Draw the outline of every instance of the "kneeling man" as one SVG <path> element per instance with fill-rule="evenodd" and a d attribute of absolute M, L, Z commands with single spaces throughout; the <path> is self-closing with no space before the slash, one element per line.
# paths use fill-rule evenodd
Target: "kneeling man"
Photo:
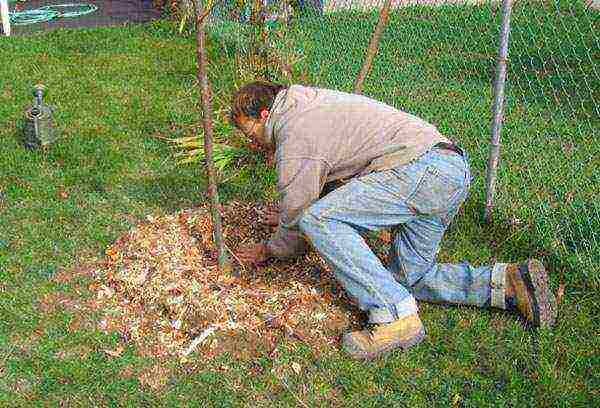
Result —
<path fill-rule="evenodd" d="M 419 343 L 426 334 L 414 300 L 514 310 L 534 326 L 551 326 L 555 321 L 556 307 L 543 265 L 539 261 L 531 260 L 518 264 L 497 263 L 492 265 L 475 267 L 467 263 L 441 264 L 435 260 L 444 233 L 467 196 L 471 179 L 466 153 L 424 120 L 380 102 L 358 95 L 298 85 L 288 86 L 255 81 L 244 86 L 233 95 L 231 121 L 256 144 L 273 154 L 278 174 L 278 188 L 281 194 L 276 232 L 268 242 L 247 245 L 240 250 L 239 257 L 244 262 L 259 263 L 271 258 L 288 258 L 301 255 L 306 251 L 307 239 L 328 263 L 343 287 L 369 316 L 370 329 L 345 334 L 342 347 L 354 358 L 369 359 L 398 347 L 405 348 Z M 389 265 L 383 265 L 366 243 L 361 232 L 395 228 Z M 343 179 L 349 182 L 320 198 L 325 183 Z"/>

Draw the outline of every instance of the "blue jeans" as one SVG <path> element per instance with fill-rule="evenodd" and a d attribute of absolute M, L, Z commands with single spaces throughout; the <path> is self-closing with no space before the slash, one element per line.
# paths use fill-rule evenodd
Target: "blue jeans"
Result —
<path fill-rule="evenodd" d="M 467 197 L 471 179 L 467 157 L 451 151 L 434 148 L 412 163 L 388 170 L 376 172 L 355 179 L 330 193 L 305 210 L 299 222 L 299 227 L 332 268 L 336 277 L 362 310 L 368 312 L 371 323 L 384 323 L 396 320 L 417 312 L 416 299 L 429 302 L 504 307 L 505 264 L 477 267 L 465 263 L 455 264 L 440 264 L 435 261 L 444 232 Z M 384 266 L 360 234 L 391 227 L 395 229 L 388 268 Z"/>

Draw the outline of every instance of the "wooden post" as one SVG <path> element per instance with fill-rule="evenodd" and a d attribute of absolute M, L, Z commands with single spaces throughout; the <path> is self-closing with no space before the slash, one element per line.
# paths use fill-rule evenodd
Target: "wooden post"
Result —
<path fill-rule="evenodd" d="M 11 35 L 11 31 L 10 20 L 9 15 L 8 0 L 0 0 L 0 13 L 3 31 L 6 36 L 10 36 Z"/>
<path fill-rule="evenodd" d="M 502 5 L 502 18 L 499 49 L 497 59 L 496 76 L 494 86 L 493 119 L 491 129 L 491 137 L 487 168 L 485 210 L 484 216 L 485 220 L 489 222 L 494 204 L 494 200 L 496 187 L 497 169 L 500 155 L 500 141 L 504 111 L 505 85 L 507 66 L 507 60 L 510 30 L 510 19 L 513 0 L 503 0 Z"/>
<path fill-rule="evenodd" d="M 372 35 L 370 41 L 362 68 L 356 78 L 353 89 L 354 93 L 358 94 L 362 94 L 363 83 L 371 68 L 374 57 L 377 53 L 381 37 L 387 23 L 391 6 L 391 0 L 386 0 L 380 13 L 378 22 Z"/>
<path fill-rule="evenodd" d="M 208 14 L 205 10 L 204 5 L 204 0 L 195 0 L 196 18 L 196 34 L 197 46 L 196 50 L 197 58 L 197 77 L 201 93 L 202 115 L 202 120 L 204 132 L 204 144 L 205 162 L 208 178 L 208 194 L 210 199 L 213 227 L 214 241 L 217 249 L 219 270 L 227 273 L 231 272 L 231 267 L 228 262 L 228 258 L 225 251 L 222 230 L 219 199 L 216 186 L 216 181 L 214 164 L 213 159 L 213 137 L 212 118 L 211 95 L 210 85 L 208 80 L 207 67 L 208 63 L 206 50 L 205 25 L 205 20 Z"/>

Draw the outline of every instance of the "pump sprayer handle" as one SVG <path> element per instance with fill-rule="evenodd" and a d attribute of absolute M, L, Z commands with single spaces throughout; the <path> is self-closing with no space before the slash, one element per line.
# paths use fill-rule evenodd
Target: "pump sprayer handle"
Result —
<path fill-rule="evenodd" d="M 34 95 L 37 101 L 37 105 L 39 106 L 43 105 L 42 104 L 43 91 L 45 90 L 45 86 L 42 84 L 36 84 L 34 88 Z"/>

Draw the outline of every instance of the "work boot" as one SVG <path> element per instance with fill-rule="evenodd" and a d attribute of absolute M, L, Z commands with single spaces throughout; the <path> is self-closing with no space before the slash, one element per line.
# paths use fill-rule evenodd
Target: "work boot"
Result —
<path fill-rule="evenodd" d="M 506 268 L 506 299 L 507 309 L 516 311 L 527 320 L 526 321 L 534 327 L 544 327 L 549 328 L 553 326 L 556 320 L 557 308 L 555 296 L 549 288 L 547 274 L 543 265 L 539 260 L 531 259 L 521 264 L 509 264 Z"/>
<path fill-rule="evenodd" d="M 370 360 L 382 354 L 399 347 L 405 349 L 421 342 L 425 335 L 425 331 L 420 319 L 417 314 L 413 314 L 393 322 L 375 325 L 372 329 L 367 329 L 360 331 L 352 332 L 345 335 L 342 342 L 343 348 L 349 355 L 356 359 Z"/>

